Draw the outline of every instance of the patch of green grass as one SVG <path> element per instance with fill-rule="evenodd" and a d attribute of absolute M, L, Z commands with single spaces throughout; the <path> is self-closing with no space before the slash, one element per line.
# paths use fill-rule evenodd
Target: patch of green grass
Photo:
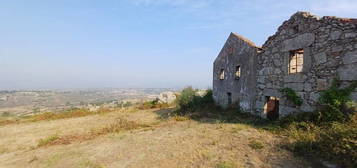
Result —
<path fill-rule="evenodd" d="M 7 147 L 1 146 L 0 147 L 0 154 L 6 153 L 10 151 L 9 150 Z"/>
<path fill-rule="evenodd" d="M 234 163 L 230 161 L 224 161 L 217 163 L 215 167 L 218 168 L 238 168 L 238 166 Z"/>
<path fill-rule="evenodd" d="M 236 124 L 230 131 L 233 133 L 237 133 L 241 131 L 242 130 L 249 128 L 249 126 L 248 125 L 240 124 Z"/>
<path fill-rule="evenodd" d="M 14 116 L 9 112 L 3 112 L 1 115 L 1 117 L 7 117 Z"/>
<path fill-rule="evenodd" d="M 264 144 L 262 142 L 255 140 L 251 140 L 248 145 L 253 149 L 258 150 L 264 148 Z"/>
<path fill-rule="evenodd" d="M 190 118 L 186 116 L 182 116 L 176 115 L 172 117 L 173 120 L 178 121 L 185 121 L 190 120 Z"/>
<path fill-rule="evenodd" d="M 143 103 L 137 106 L 137 108 L 141 110 L 150 109 L 160 108 L 160 109 L 164 108 L 168 108 L 169 106 L 169 104 L 165 103 L 161 103 L 158 98 L 157 99 L 150 101 L 143 102 Z"/>
<path fill-rule="evenodd" d="M 60 138 L 58 135 L 59 134 L 55 134 L 53 135 L 52 135 L 48 137 L 41 139 L 38 141 L 38 145 L 36 146 L 40 147 L 45 146 L 56 140 Z"/>
<path fill-rule="evenodd" d="M 95 163 L 91 161 L 90 161 L 86 160 L 88 161 L 84 161 L 80 164 L 80 168 L 107 168 L 105 166 L 97 163 Z"/>
<path fill-rule="evenodd" d="M 56 154 L 51 155 L 48 159 L 44 160 L 44 165 L 45 163 L 46 167 L 52 167 L 58 164 L 63 155 L 64 154 L 58 153 L 54 153 Z"/>

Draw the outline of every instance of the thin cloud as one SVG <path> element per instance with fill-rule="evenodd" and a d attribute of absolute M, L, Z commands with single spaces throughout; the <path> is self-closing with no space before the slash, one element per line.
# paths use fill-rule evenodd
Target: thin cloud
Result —
<path fill-rule="evenodd" d="M 310 7 L 311 11 L 322 15 L 332 15 L 348 17 L 357 17 L 357 1 L 355 0 L 324 0 L 322 1 L 314 1 L 311 5 Z"/>
<path fill-rule="evenodd" d="M 214 1 L 210 0 L 132 0 L 129 2 L 131 2 L 137 5 L 154 6 L 161 6 L 165 5 L 170 6 L 175 6 L 175 7 L 179 6 L 183 6 L 191 8 L 195 8 L 195 9 L 199 8 L 203 8 L 212 3 Z"/>

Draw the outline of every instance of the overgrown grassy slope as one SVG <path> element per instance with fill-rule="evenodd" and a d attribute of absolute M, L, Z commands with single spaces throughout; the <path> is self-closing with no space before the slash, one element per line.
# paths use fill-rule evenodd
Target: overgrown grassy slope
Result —
<path fill-rule="evenodd" d="M 267 131 L 255 128 L 247 124 L 241 124 L 225 122 L 217 118 L 203 118 L 194 120 L 184 116 L 175 116 L 172 109 L 151 109 L 147 110 L 115 111 L 108 113 L 53 120 L 44 120 L 0 126 L 0 167 L 116 167 L 223 167 L 227 168 L 238 167 L 304 167 L 308 164 L 300 159 L 295 157 L 288 151 L 280 148 L 281 138 Z"/>

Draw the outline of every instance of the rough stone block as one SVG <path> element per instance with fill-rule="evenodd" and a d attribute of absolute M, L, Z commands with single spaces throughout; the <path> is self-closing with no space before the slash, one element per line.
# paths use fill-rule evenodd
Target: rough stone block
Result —
<path fill-rule="evenodd" d="M 335 46 L 331 48 L 331 52 L 339 52 L 343 50 L 344 49 L 343 46 Z"/>
<path fill-rule="evenodd" d="M 287 106 L 280 106 L 279 109 L 279 113 L 280 117 L 285 116 L 291 114 L 295 112 L 296 112 L 300 111 L 298 109 Z"/>
<path fill-rule="evenodd" d="M 305 82 L 304 85 L 304 91 L 310 92 L 312 89 L 312 84 L 308 82 Z"/>
<path fill-rule="evenodd" d="M 290 74 L 285 76 L 284 77 L 284 82 L 289 83 L 293 82 L 296 83 L 301 82 L 301 83 L 305 81 L 306 78 L 307 77 L 302 74 Z"/>
<path fill-rule="evenodd" d="M 258 76 L 257 78 L 257 82 L 260 83 L 264 83 L 265 81 L 265 76 Z"/>
<path fill-rule="evenodd" d="M 311 112 L 315 109 L 314 108 L 305 102 L 300 106 L 300 110 L 304 112 Z"/>
<path fill-rule="evenodd" d="M 315 102 L 318 102 L 320 95 L 320 93 L 318 92 L 311 92 L 310 95 L 310 99 Z"/>
<path fill-rule="evenodd" d="M 281 97 L 282 95 L 280 91 L 279 90 L 271 89 L 264 89 L 263 94 L 266 96 Z"/>
<path fill-rule="evenodd" d="M 315 35 L 312 33 L 304 33 L 292 39 L 287 40 L 283 41 L 283 47 L 282 51 L 287 51 L 294 50 L 302 48 L 307 47 L 312 44 L 315 40 Z"/>
<path fill-rule="evenodd" d="M 239 101 L 239 106 L 245 111 L 250 111 L 251 110 L 250 107 L 250 102 L 248 101 L 241 101 L 240 103 Z"/>
<path fill-rule="evenodd" d="M 260 89 L 264 89 L 266 86 L 263 84 L 259 84 L 256 86 Z"/>
<path fill-rule="evenodd" d="M 357 63 L 357 51 L 351 51 L 353 52 L 348 52 L 344 55 L 342 59 L 343 59 L 343 63 L 346 64 Z"/>
<path fill-rule="evenodd" d="M 346 33 L 345 36 L 345 38 L 352 38 L 357 37 L 357 33 Z"/>
<path fill-rule="evenodd" d="M 357 65 L 355 62 L 354 64 L 350 64 L 341 66 L 337 69 L 338 74 L 341 80 L 357 80 Z"/>
<path fill-rule="evenodd" d="M 285 83 L 284 86 L 286 88 L 290 88 L 294 90 L 295 91 L 300 92 L 298 91 L 303 91 L 304 87 L 305 86 L 301 83 Z"/>
<path fill-rule="evenodd" d="M 273 62 L 275 67 L 277 67 L 281 66 L 281 61 L 278 59 L 274 59 Z"/>
<path fill-rule="evenodd" d="M 265 102 L 260 101 L 256 101 L 255 108 L 258 109 L 264 109 Z"/>
<path fill-rule="evenodd" d="M 319 53 L 314 55 L 315 64 L 319 65 L 320 64 L 327 62 L 327 60 L 326 53 L 324 52 Z"/>
<path fill-rule="evenodd" d="M 316 84 L 317 90 L 326 90 L 328 87 L 328 83 L 327 79 L 317 79 Z"/>
<path fill-rule="evenodd" d="M 333 31 L 330 35 L 330 40 L 335 40 L 339 39 L 342 33 L 341 31 Z"/>

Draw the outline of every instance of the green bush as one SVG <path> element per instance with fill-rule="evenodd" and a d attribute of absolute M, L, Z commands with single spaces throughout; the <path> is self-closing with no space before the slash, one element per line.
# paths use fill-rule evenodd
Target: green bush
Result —
<path fill-rule="evenodd" d="M 147 101 L 139 105 L 138 108 L 143 110 L 144 109 L 162 108 L 168 108 L 169 106 L 169 104 L 165 103 L 161 103 L 158 98 L 156 99 L 151 101 Z"/>
<path fill-rule="evenodd" d="M 357 117 L 356 108 L 357 110 L 356 102 L 351 101 L 350 94 L 357 88 L 357 82 L 355 81 L 347 87 L 341 87 L 341 82 L 336 79 L 333 82 L 331 87 L 326 90 L 322 91 L 318 104 L 319 104 L 318 111 L 311 113 L 303 113 L 293 114 L 283 118 L 279 122 L 283 132 L 290 140 L 288 147 L 298 154 L 306 155 L 307 154 L 315 154 L 326 159 L 333 160 L 345 167 L 357 167 Z"/>
<path fill-rule="evenodd" d="M 357 81 L 354 81 L 353 83 L 348 86 L 344 88 L 340 88 L 341 82 L 337 79 L 335 79 L 332 83 L 331 87 L 328 89 L 321 92 L 321 95 L 319 99 L 320 108 L 318 112 L 319 116 L 318 117 L 319 122 L 320 122 L 343 121 L 348 120 L 349 116 L 347 112 L 348 110 L 348 104 L 351 100 L 350 96 L 353 91 L 357 88 Z M 357 111 L 353 111 L 351 112 L 355 112 Z"/>
<path fill-rule="evenodd" d="M 206 94 L 202 96 L 197 95 L 197 90 L 196 90 L 191 87 L 186 87 L 188 88 L 183 89 L 181 93 L 176 99 L 176 112 L 179 114 L 184 115 L 190 113 L 191 113 L 201 108 L 203 108 L 207 106 L 208 105 L 212 105 L 213 103 L 212 90 L 207 90 Z"/>
<path fill-rule="evenodd" d="M 343 122 L 337 122 L 325 123 L 322 125 L 317 125 L 311 122 L 306 122 L 302 121 L 298 122 L 292 122 L 283 130 L 283 134 L 290 138 L 290 142 L 288 145 L 289 148 L 298 154 L 304 155 L 309 154 L 314 154 L 322 157 L 326 159 L 335 161 L 345 167 L 355 167 L 357 163 L 357 114 L 356 112 L 351 118 L 351 120 Z"/>
<path fill-rule="evenodd" d="M 346 123 L 340 123 L 336 122 L 323 129 L 319 134 L 319 139 L 317 143 L 318 148 L 321 152 L 320 154 L 325 157 L 329 159 L 333 159 L 345 164 L 346 166 L 353 167 L 357 166 L 357 114 L 354 119 Z"/>
<path fill-rule="evenodd" d="M 283 92 L 287 98 L 287 99 L 293 103 L 298 106 L 301 106 L 303 102 L 302 100 L 296 93 L 293 89 L 289 88 L 285 88 L 281 89 L 281 92 Z"/>

